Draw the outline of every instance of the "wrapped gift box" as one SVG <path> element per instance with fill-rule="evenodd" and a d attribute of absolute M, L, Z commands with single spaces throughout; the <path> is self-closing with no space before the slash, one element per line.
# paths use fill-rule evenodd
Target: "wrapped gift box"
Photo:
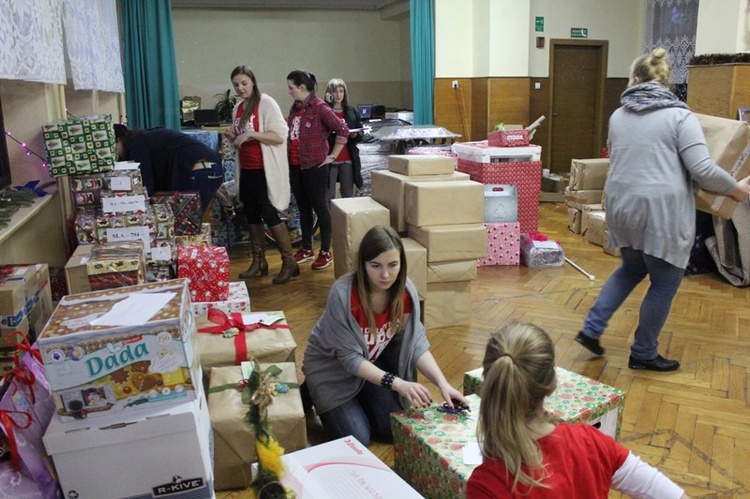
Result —
<path fill-rule="evenodd" d="M 49 275 L 49 269 L 47 264 L 23 264 L 21 265 L 0 265 L 0 346 L 6 346 L 3 339 L 16 331 L 20 331 L 33 340 L 43 327 L 52 312 L 52 306 L 51 285 Z"/>
<path fill-rule="evenodd" d="M 104 181 L 104 189 L 114 192 L 123 192 L 133 194 L 146 194 L 146 190 L 144 186 L 140 169 L 138 167 L 138 163 L 124 163 L 129 166 L 127 168 L 117 167 L 123 163 L 117 163 L 114 170 L 103 173 Z"/>
<path fill-rule="evenodd" d="M 475 280 L 477 277 L 477 259 L 471 259 L 469 260 L 463 260 L 440 262 L 435 262 L 427 264 L 427 284 L 446 282 L 458 282 Z"/>
<path fill-rule="evenodd" d="M 62 299 L 38 338 L 38 343 L 59 413 L 66 421 L 83 415 L 99 416 L 157 405 L 173 404 L 195 398 L 194 376 L 191 367 L 195 365 L 194 323 L 186 280 L 169 281 L 66 296 Z"/>
<path fill-rule="evenodd" d="M 521 234 L 520 239 L 520 244 L 521 262 L 528 267 L 558 267 L 563 265 L 565 261 L 563 249 L 560 244 L 555 241 L 549 240 L 535 240 L 527 234 Z"/>
<path fill-rule="evenodd" d="M 219 314 L 214 313 L 211 317 L 215 322 L 210 321 L 208 317 L 198 317 L 198 349 L 200 353 L 200 362 L 206 379 L 214 367 L 235 366 L 252 358 L 259 362 L 273 363 L 278 362 L 291 362 L 295 361 L 296 344 L 283 312 L 279 311 L 225 314 L 219 310 Z M 235 327 L 240 331 L 238 335 L 232 336 L 223 334 L 227 329 Z"/>
<path fill-rule="evenodd" d="M 204 499 L 214 498 L 210 442 L 211 427 L 205 398 L 201 392 L 195 400 L 183 402 L 170 407 L 145 409 L 127 416 L 120 415 L 92 420 L 75 421 L 63 424 L 57 419 L 53 418 L 44 436 L 44 443 L 55 464 L 64 497 L 97 498 L 150 497 Z"/>
<path fill-rule="evenodd" d="M 157 282 L 170 280 L 176 278 L 176 273 L 175 266 L 172 264 L 157 263 L 151 262 L 147 262 L 146 269 L 146 282 Z"/>
<path fill-rule="evenodd" d="M 615 388 L 560 367 L 556 367 L 557 387 L 553 394 L 545 398 L 544 405 L 545 413 L 552 422 L 585 423 L 595 426 L 603 432 L 615 439 L 619 439 L 622 422 L 622 412 L 624 408 L 625 394 L 622 390 Z M 463 379 L 463 394 L 480 394 L 482 377 L 482 367 L 465 373 Z"/>
<path fill-rule="evenodd" d="M 402 499 L 418 499 L 422 497 L 408 484 L 368 449 L 352 436 L 349 436 L 283 455 L 281 459 L 284 466 L 281 483 L 293 492 L 296 499 L 351 499 L 355 498 Z"/>
<path fill-rule="evenodd" d="M 209 302 L 194 302 L 192 305 L 195 316 L 200 317 L 207 315 L 209 308 L 215 308 L 227 313 L 250 312 L 250 299 L 246 283 L 243 281 L 241 282 L 229 282 L 229 292 L 227 300 L 223 301 Z"/>
<path fill-rule="evenodd" d="M 202 223 L 200 233 L 195 235 L 185 235 L 175 236 L 174 239 L 175 245 L 181 245 L 188 246 L 186 245 L 203 246 L 212 246 L 211 227 L 211 223 Z"/>
<path fill-rule="evenodd" d="M 455 169 L 455 163 L 452 158 L 440 155 L 391 155 L 389 158 L 389 171 L 409 176 L 441 175 L 452 174 Z"/>
<path fill-rule="evenodd" d="M 178 246 L 178 278 L 189 278 L 190 295 L 193 302 L 204 302 L 227 301 L 229 294 L 229 257 L 225 247 L 185 246 Z"/>
<path fill-rule="evenodd" d="M 529 145 L 529 135 L 527 130 L 523 129 L 511 129 L 509 130 L 501 130 L 489 132 L 487 136 L 488 145 L 492 147 L 525 147 Z"/>
<path fill-rule="evenodd" d="M 520 222 L 512 223 L 484 223 L 487 230 L 487 256 L 478 260 L 477 265 L 482 266 L 520 265 Z"/>
<path fill-rule="evenodd" d="M 425 299 L 424 322 L 427 328 L 447 327 L 457 325 L 469 324 L 471 320 L 471 281 L 462 281 L 460 282 L 448 282 L 428 283 Z"/>
<path fill-rule="evenodd" d="M 115 138 L 110 115 L 100 115 L 42 126 L 50 174 L 54 176 L 95 173 L 113 169 L 117 155 L 115 143 Z"/>
<path fill-rule="evenodd" d="M 605 184 L 610 163 L 609 158 L 595 158 L 593 159 L 572 159 L 571 163 L 569 189 L 573 190 L 603 190 Z"/>
<path fill-rule="evenodd" d="M 500 223 L 505 222 L 518 222 L 518 196 L 517 189 L 514 185 L 500 184 L 485 184 L 484 222 Z"/>
<path fill-rule="evenodd" d="M 427 289 L 427 249 L 415 240 L 407 237 L 401 238 L 406 258 L 408 276 L 414 284 L 420 296 L 425 296 Z"/>
<path fill-rule="evenodd" d="M 607 241 L 607 237 L 605 233 L 607 228 L 606 221 L 606 211 L 599 209 L 602 205 L 584 205 L 584 209 L 582 213 L 581 224 L 581 234 L 589 243 L 604 247 Z"/>
<path fill-rule="evenodd" d="M 357 258 L 360 242 L 368 230 L 374 226 L 379 225 L 388 226 L 390 219 L 389 210 L 385 207 L 370 197 L 353 197 L 351 198 L 335 199 L 331 200 L 331 218 L 333 230 L 332 244 L 333 254 L 334 272 L 336 279 L 357 266 Z"/>
<path fill-rule="evenodd" d="M 101 196 L 101 192 L 104 187 L 104 181 L 103 174 L 96 174 L 92 175 L 87 175 L 70 177 L 70 185 L 74 204 L 78 207 L 85 206 L 95 207 L 99 206 Z"/>
<path fill-rule="evenodd" d="M 471 181 L 457 181 L 447 180 L 440 182 L 410 182 L 405 185 L 404 217 L 407 224 L 419 227 L 429 226 L 480 223 L 484 220 L 484 188 L 481 184 Z"/>
<path fill-rule="evenodd" d="M 568 228 L 573 232 L 577 234 L 581 234 L 582 211 L 579 209 L 571 207 L 567 207 L 568 213 Z"/>
<path fill-rule="evenodd" d="M 465 496 L 465 486 L 475 466 L 463 464 L 462 448 L 469 442 L 476 442 L 476 420 L 459 415 L 437 412 L 435 405 L 424 409 L 413 409 L 391 414 L 391 424 L 393 436 L 394 470 L 421 494 L 428 499 L 451 499 Z M 472 418 L 476 418 L 479 411 L 479 396 L 469 395 Z"/>
<path fill-rule="evenodd" d="M 596 204 L 600 204 L 602 200 L 603 190 L 574 190 L 569 188 L 566 188 L 564 193 L 567 206 L 575 209 L 582 210 L 584 205 Z"/>
<path fill-rule="evenodd" d="M 424 227 L 408 226 L 408 232 L 409 236 L 427 249 L 427 263 L 474 259 L 486 257 L 487 234 L 484 226 L 480 222 L 470 224 L 443 225 Z"/>
<path fill-rule="evenodd" d="M 539 193 L 541 189 L 541 161 L 509 161 L 481 163 L 463 158 L 459 153 L 458 166 L 458 171 L 468 173 L 472 180 L 486 184 L 507 184 L 516 186 L 518 193 L 518 220 L 521 224 L 521 232 L 527 232 L 537 231 L 538 226 L 538 213 Z"/>
<path fill-rule="evenodd" d="M 202 210 L 200 196 L 198 191 L 183 191 L 181 192 L 163 192 L 155 193 L 152 198 L 153 204 L 168 204 L 174 216 L 174 234 L 178 236 L 189 235 L 197 235 L 202 233 Z"/>
<path fill-rule="evenodd" d="M 215 368 L 211 371 L 209 396 L 208 400 L 211 423 L 214 433 L 214 460 L 215 490 L 222 490 L 248 487 L 252 481 L 251 465 L 256 460 L 255 431 L 246 419 L 249 407 L 242 399 L 242 393 L 235 387 L 243 378 L 241 366 Z M 274 364 L 260 364 L 261 374 L 273 365 L 282 371 L 273 380 L 287 385 L 289 389 L 287 393 L 276 393 L 271 404 L 268 408 L 268 420 L 272 433 L 287 453 L 306 447 L 306 422 L 297 379 L 296 366 L 292 361 Z"/>
<path fill-rule="evenodd" d="M 141 284 L 145 282 L 145 261 L 143 245 L 141 241 L 97 245 L 93 247 L 86 263 L 86 271 L 88 278 L 90 290 L 95 291 Z"/>

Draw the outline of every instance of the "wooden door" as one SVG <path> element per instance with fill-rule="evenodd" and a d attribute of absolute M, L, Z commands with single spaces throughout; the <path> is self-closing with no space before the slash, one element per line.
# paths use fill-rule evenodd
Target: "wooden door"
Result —
<path fill-rule="evenodd" d="M 548 144 L 550 162 L 548 166 L 552 171 L 560 173 L 569 172 L 571 158 L 588 158 L 599 157 L 606 141 L 602 136 L 603 97 L 607 63 L 607 41 L 581 40 L 550 40 L 550 98 L 551 120 Z"/>

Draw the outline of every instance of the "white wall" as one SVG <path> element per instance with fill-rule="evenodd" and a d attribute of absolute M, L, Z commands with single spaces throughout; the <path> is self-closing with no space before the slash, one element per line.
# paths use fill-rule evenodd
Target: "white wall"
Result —
<path fill-rule="evenodd" d="M 435 0 L 435 42 L 436 78 L 455 77 L 474 77 L 474 23 L 473 19 L 474 1 L 458 0 Z"/>
<path fill-rule="evenodd" d="M 304 69 L 315 74 L 320 88 L 332 77 L 341 77 L 347 82 L 352 103 L 371 103 L 402 107 L 401 85 L 404 79 L 411 77 L 404 72 L 403 41 L 404 21 L 383 21 L 378 12 L 294 10 L 234 10 L 172 9 L 180 96 L 200 95 L 203 108 L 213 107 L 217 101 L 215 95 L 232 87 L 229 76 L 234 66 L 248 64 L 255 73 L 262 91 L 272 96 L 284 110 L 292 103 L 286 89 L 286 74 L 295 69 Z"/>
<path fill-rule="evenodd" d="M 744 52 L 750 50 L 750 42 L 748 32 L 748 16 L 746 0 L 712 0 L 699 2 L 698 20 L 696 42 L 696 55 L 715 53 L 727 53 Z"/>
<path fill-rule="evenodd" d="M 609 40 L 607 77 L 627 77 L 632 60 L 641 53 L 643 34 L 643 0 L 620 0 L 614 1 L 592 0 L 531 0 L 531 6 L 529 42 L 530 49 L 529 64 L 529 75 L 533 77 L 547 77 L 549 73 L 549 39 L 570 39 L 570 28 L 588 28 L 588 38 L 592 40 Z M 534 32 L 534 20 L 536 16 L 544 16 L 544 32 Z M 537 36 L 545 36 L 545 47 L 541 49 L 535 48 L 535 40 Z"/>

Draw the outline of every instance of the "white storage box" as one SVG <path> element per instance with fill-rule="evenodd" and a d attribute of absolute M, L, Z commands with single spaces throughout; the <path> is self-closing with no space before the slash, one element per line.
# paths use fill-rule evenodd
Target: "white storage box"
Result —
<path fill-rule="evenodd" d="M 44 436 L 45 448 L 53 459 L 65 498 L 145 498 L 198 499 L 214 497 L 212 463 L 210 452 L 210 422 L 205 398 L 202 393 L 197 399 L 162 409 L 143 410 L 121 415 L 63 423 L 57 418 L 53 418 Z"/>
<path fill-rule="evenodd" d="M 481 163 L 490 163 L 512 161 L 510 162 L 541 161 L 541 146 L 536 145 L 532 145 L 524 147 L 489 147 L 487 141 L 479 141 L 453 144 L 452 148 L 459 158 Z"/>
<path fill-rule="evenodd" d="M 484 194 L 485 198 L 484 213 L 484 222 L 491 223 L 510 223 L 518 221 L 518 195 L 516 186 L 504 184 L 485 184 L 485 189 Z"/>

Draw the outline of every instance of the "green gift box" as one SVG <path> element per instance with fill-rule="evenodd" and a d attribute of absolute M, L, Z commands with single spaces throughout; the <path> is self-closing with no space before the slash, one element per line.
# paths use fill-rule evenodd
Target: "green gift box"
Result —
<path fill-rule="evenodd" d="M 422 495 L 429 499 L 452 499 L 465 497 L 466 482 L 476 466 L 463 464 L 463 446 L 470 442 L 476 442 L 476 418 L 478 414 L 480 400 L 477 395 L 468 395 L 471 409 L 470 417 L 439 412 L 434 405 L 425 409 L 412 409 L 392 414 L 391 423 L 393 438 L 394 470 Z"/>
<path fill-rule="evenodd" d="M 549 419 L 554 422 L 579 423 L 586 423 L 595 426 L 608 435 L 619 440 L 622 423 L 622 414 L 624 407 L 625 393 L 621 390 L 562 368 L 556 366 L 557 382 L 557 388 L 554 393 L 546 398 L 544 404 L 545 411 Z M 480 394 L 482 369 L 480 368 L 464 373 L 463 388 L 464 394 Z"/>
<path fill-rule="evenodd" d="M 45 125 L 42 128 L 50 174 L 56 176 L 96 173 L 113 169 L 117 156 L 115 138 L 110 115 L 98 115 Z"/>

